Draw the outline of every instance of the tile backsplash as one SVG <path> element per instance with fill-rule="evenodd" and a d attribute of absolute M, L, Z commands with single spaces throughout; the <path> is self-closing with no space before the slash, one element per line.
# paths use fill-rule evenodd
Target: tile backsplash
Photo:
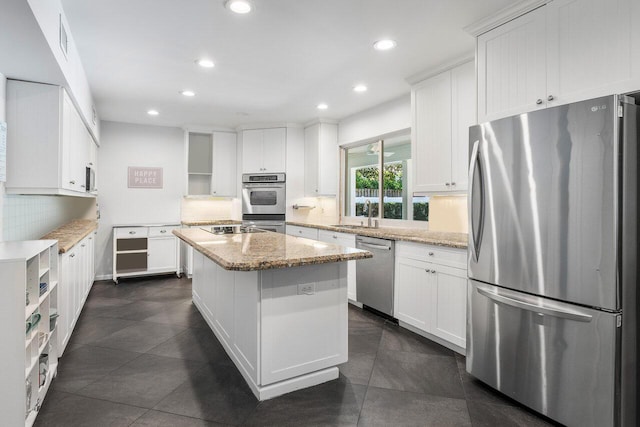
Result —
<path fill-rule="evenodd" d="M 76 218 L 95 218 L 96 199 L 60 196 L 26 195 L 4 195 L 3 204 L 3 240 L 26 240 L 37 239 L 54 229 Z"/>

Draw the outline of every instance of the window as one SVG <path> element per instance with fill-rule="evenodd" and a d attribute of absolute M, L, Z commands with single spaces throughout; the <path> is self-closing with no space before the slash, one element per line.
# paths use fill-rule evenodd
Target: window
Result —
<path fill-rule="evenodd" d="M 371 210 L 371 216 L 377 218 L 428 221 L 428 204 L 429 198 L 425 196 L 412 196 L 410 179 L 412 167 L 410 135 L 407 133 L 394 137 L 345 149 L 345 216 L 369 216 L 369 206 Z M 382 204 L 382 212 L 379 211 Z"/>

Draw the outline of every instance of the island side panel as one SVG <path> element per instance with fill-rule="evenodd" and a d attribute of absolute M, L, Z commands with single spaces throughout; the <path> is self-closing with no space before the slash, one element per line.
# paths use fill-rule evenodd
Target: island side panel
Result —
<path fill-rule="evenodd" d="M 331 263 L 261 271 L 262 362 L 260 382 L 262 386 L 338 365 L 347 361 L 348 351 L 347 262 Z"/>

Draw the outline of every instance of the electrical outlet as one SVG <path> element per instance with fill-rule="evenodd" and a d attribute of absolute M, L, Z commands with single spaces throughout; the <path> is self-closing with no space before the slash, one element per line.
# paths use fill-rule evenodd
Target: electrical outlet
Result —
<path fill-rule="evenodd" d="M 311 295 L 315 294 L 315 284 L 313 283 L 307 283 L 305 284 L 298 284 L 298 295 Z"/>

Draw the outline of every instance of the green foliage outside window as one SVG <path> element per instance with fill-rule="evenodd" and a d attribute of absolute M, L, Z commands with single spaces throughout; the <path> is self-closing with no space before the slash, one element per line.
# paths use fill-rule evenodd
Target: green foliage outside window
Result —
<path fill-rule="evenodd" d="M 401 190 L 403 173 L 402 163 L 392 163 L 384 166 L 383 175 L 383 188 L 386 189 Z M 356 169 L 356 189 L 378 189 L 379 185 L 378 167 L 367 167 L 365 168 Z"/>

